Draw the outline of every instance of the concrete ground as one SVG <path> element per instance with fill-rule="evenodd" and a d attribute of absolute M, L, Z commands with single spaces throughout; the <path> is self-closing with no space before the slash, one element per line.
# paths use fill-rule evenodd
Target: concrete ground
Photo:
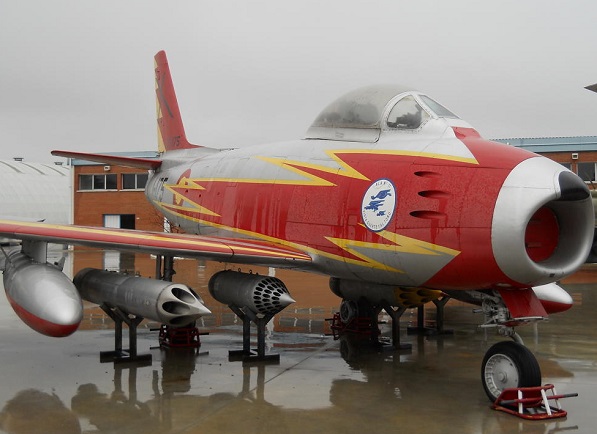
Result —
<path fill-rule="evenodd" d="M 563 431 L 594 434 L 597 421 L 597 267 L 588 266 L 563 284 L 575 300 L 574 308 L 535 326 L 520 327 L 519 333 L 537 357 L 543 373 L 543 382 L 555 384 L 559 393 L 578 392 L 579 396 L 561 401 L 569 417 L 550 421 L 526 421 L 491 409 L 480 380 L 480 366 L 486 349 L 501 338 L 476 327 L 482 319 L 470 306 L 451 301 L 446 305 L 446 326 L 455 333 L 441 336 L 408 335 L 405 328 L 416 323 L 416 311 L 408 311 L 401 320 L 403 343 L 412 343 L 412 350 L 403 352 L 385 351 L 329 336 L 329 319 L 338 301 L 325 286 L 325 278 L 298 273 L 278 272 L 297 301 L 270 323 L 267 335 L 267 351 L 280 354 L 280 364 L 245 364 L 229 360 L 227 351 L 242 348 L 242 325 L 227 308 L 216 304 L 206 291 L 206 279 L 223 265 L 188 261 L 177 263 L 177 278 L 191 281 L 215 315 L 201 321 L 202 343 L 200 350 L 159 350 L 155 324 L 143 323 L 139 330 L 139 352 L 153 355 L 151 365 L 138 367 L 99 362 L 99 351 L 113 349 L 113 325 L 96 306 L 87 305 L 81 329 L 69 338 L 55 339 L 39 335 L 22 324 L 3 297 L 0 303 L 0 432 L 13 433 L 279 433 L 459 433 L 553 433 Z M 78 252 L 71 256 L 90 259 L 98 253 Z M 145 259 L 136 258 L 133 266 L 137 269 Z M 434 308 L 428 308 L 427 319 L 434 316 Z M 389 325 L 383 325 L 383 333 L 389 333 Z"/>

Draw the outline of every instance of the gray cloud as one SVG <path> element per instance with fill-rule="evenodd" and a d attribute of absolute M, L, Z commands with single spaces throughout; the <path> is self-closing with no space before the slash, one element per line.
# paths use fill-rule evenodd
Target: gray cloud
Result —
<path fill-rule="evenodd" d="M 361 1 L 344 0 L 287 2 L 275 1 L 135 1 L 5 0 L 0 7 L 0 51 L 2 58 L 0 89 L 0 159 L 20 155 L 32 161 L 50 161 L 49 151 L 55 148 L 85 151 L 143 150 L 156 148 L 153 55 L 162 48 L 167 51 L 189 140 L 209 146 L 244 146 L 254 143 L 300 138 L 322 108 L 347 90 L 374 83 L 400 83 L 425 91 L 475 126 L 486 137 L 505 137 L 597 134 L 593 121 L 597 107 L 597 96 L 582 87 L 597 81 L 597 60 L 593 53 L 597 35 L 594 24 L 597 8 L 595 1 L 569 1 L 565 5 L 534 0 L 487 2 L 457 0 L 449 2 Z"/>

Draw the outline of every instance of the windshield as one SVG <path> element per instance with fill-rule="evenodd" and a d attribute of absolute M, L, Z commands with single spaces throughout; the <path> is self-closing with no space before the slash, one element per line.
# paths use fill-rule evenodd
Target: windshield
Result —
<path fill-rule="evenodd" d="M 440 104 L 435 101 L 429 97 L 425 95 L 418 95 L 424 103 L 439 117 L 454 118 L 458 118 L 458 116 L 453 113 Z"/>
<path fill-rule="evenodd" d="M 429 119 L 429 115 L 416 101 L 413 96 L 406 96 L 398 101 L 389 113 L 387 123 L 388 127 L 399 129 L 417 129 Z"/>

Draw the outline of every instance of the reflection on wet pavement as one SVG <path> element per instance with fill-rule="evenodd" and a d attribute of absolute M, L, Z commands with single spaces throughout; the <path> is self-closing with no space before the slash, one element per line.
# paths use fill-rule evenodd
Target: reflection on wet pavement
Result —
<path fill-rule="evenodd" d="M 327 321 L 339 301 L 326 287 L 325 278 L 287 272 L 277 274 L 287 285 L 297 302 L 273 321 L 267 335 L 267 350 L 281 354 L 279 365 L 249 365 L 228 361 L 228 351 L 242 347 L 242 325 L 225 307 L 215 305 L 204 286 L 211 273 L 224 265 L 207 263 L 198 267 L 195 261 L 184 261 L 175 276 L 197 289 L 215 315 L 206 318 L 199 328 L 207 333 L 199 350 L 166 350 L 157 348 L 157 334 L 150 323 L 139 330 L 139 351 L 153 354 L 152 366 L 140 367 L 99 363 L 99 351 L 113 348 L 113 325 L 94 306 L 87 306 L 83 329 L 65 339 L 52 339 L 37 334 L 21 324 L 4 299 L 0 304 L 0 364 L 0 430 L 7 433 L 254 433 L 275 432 L 300 433 L 320 432 L 359 433 L 371 431 L 405 433 L 552 433 L 564 431 L 592 433 L 597 422 L 597 315 L 597 268 L 588 267 L 563 284 L 576 301 L 574 308 L 543 323 L 518 329 L 529 348 L 536 354 L 542 369 L 545 383 L 554 383 L 560 393 L 578 392 L 580 396 L 561 402 L 569 414 L 566 419 L 546 422 L 526 421 L 491 410 L 480 383 L 480 366 L 485 350 L 500 338 L 476 327 L 481 320 L 467 305 L 450 301 L 446 308 L 446 327 L 455 330 L 453 335 L 439 336 L 407 335 L 406 326 L 416 323 L 416 310 L 402 316 L 402 341 L 412 343 L 411 352 L 386 351 L 355 339 L 332 340 Z M 426 317 L 432 322 L 435 313 L 430 307 Z M 384 333 L 389 334 L 389 325 L 384 325 Z"/>

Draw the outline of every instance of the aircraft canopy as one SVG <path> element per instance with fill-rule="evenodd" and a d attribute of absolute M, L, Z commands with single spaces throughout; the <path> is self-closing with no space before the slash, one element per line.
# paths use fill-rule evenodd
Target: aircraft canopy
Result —
<path fill-rule="evenodd" d="M 371 142 L 377 141 L 382 130 L 389 129 L 416 130 L 427 122 L 434 114 L 436 119 L 440 117 L 459 118 L 444 107 L 427 96 L 403 87 L 395 85 L 375 85 L 357 89 L 346 94 L 334 101 L 323 110 L 315 120 L 307 132 L 306 138 L 313 139 L 341 140 Z"/>

